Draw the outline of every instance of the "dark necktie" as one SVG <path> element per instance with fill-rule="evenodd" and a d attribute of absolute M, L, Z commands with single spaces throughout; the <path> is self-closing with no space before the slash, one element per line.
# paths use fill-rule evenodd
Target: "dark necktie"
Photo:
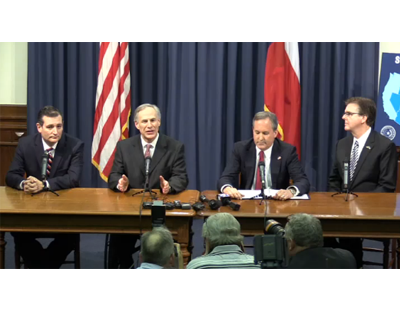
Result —
<path fill-rule="evenodd" d="M 53 156 L 51 150 L 52 152 L 53 148 L 49 148 L 47 149 L 46 150 L 47 153 L 48 151 L 49 155 L 47 169 L 47 177 L 51 176 L 50 175 L 52 165 L 54 157 Z"/>
<path fill-rule="evenodd" d="M 256 185 L 255 189 L 262 189 L 262 181 L 261 179 L 260 168 L 258 164 L 257 171 Z M 259 156 L 259 162 L 264 161 L 264 152 L 262 151 L 260 151 Z"/>

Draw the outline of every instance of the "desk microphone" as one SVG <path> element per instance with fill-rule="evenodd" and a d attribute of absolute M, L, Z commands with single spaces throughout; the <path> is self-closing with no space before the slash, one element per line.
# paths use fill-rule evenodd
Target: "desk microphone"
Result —
<path fill-rule="evenodd" d="M 260 161 L 258 164 L 259 167 L 261 180 L 262 184 L 262 188 L 263 190 L 266 189 L 265 174 L 265 163 L 264 161 Z"/>
<path fill-rule="evenodd" d="M 46 150 L 42 156 L 42 161 L 41 172 L 42 180 L 46 180 L 47 176 L 47 168 L 48 164 L 49 154 Z"/>
<path fill-rule="evenodd" d="M 219 200 L 211 199 L 213 200 L 208 200 L 205 195 L 201 195 L 199 198 L 201 202 L 206 203 L 208 204 L 211 210 L 215 210 L 219 209 L 222 205 L 222 202 Z"/>
<path fill-rule="evenodd" d="M 347 191 L 348 189 L 349 171 L 349 161 L 347 157 L 346 157 L 343 163 L 343 189 Z"/>
<path fill-rule="evenodd" d="M 145 159 L 145 174 L 147 178 L 149 174 L 149 170 L 151 161 L 151 156 L 147 156 Z"/>

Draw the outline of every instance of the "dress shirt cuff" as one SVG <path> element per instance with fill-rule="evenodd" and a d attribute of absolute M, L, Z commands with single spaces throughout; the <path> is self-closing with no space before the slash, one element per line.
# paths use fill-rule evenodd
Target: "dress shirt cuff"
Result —
<path fill-rule="evenodd" d="M 24 190 L 23 184 L 26 180 L 25 178 L 24 181 L 23 179 L 19 185 L 19 189 Z"/>
<path fill-rule="evenodd" d="M 222 194 L 223 192 L 223 190 L 227 187 L 233 187 L 233 186 L 229 184 L 226 184 L 222 186 L 220 191 L 221 191 Z"/>
<path fill-rule="evenodd" d="M 296 186 L 292 185 L 293 186 L 290 186 L 286 189 L 288 190 L 292 188 L 296 190 L 296 192 L 293 197 L 298 196 L 300 192 L 298 188 Z"/>
<path fill-rule="evenodd" d="M 48 181 L 46 179 L 46 186 L 49 190 L 50 189 L 50 185 Z"/>

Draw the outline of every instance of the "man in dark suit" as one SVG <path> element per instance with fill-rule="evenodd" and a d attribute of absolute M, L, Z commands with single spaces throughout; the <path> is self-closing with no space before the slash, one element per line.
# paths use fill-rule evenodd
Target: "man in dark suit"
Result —
<path fill-rule="evenodd" d="M 387 138 L 372 130 L 373 125 L 376 117 L 376 105 L 374 101 L 370 99 L 361 97 L 354 97 L 346 100 L 346 107 L 342 118 L 345 122 L 345 130 L 351 132 L 351 136 L 339 140 L 336 147 L 336 158 L 334 162 L 333 170 L 329 179 L 329 185 L 331 191 L 341 192 L 343 190 L 344 168 L 343 170 L 344 161 L 349 161 L 349 167 L 348 186 L 349 192 L 394 192 L 396 187 L 397 175 L 397 165 L 398 157 L 395 144 Z M 362 240 L 358 238 L 339 238 L 339 245 L 333 238 L 325 241 L 332 246 L 338 246 L 350 250 L 356 258 L 358 267 L 362 267 Z"/>
<path fill-rule="evenodd" d="M 39 111 L 37 125 L 38 134 L 26 137 L 20 139 L 13 161 L 6 176 L 6 185 L 24 191 L 29 194 L 35 194 L 43 190 L 50 189 L 55 191 L 79 186 L 79 181 L 83 165 L 83 142 L 63 132 L 63 119 L 59 110 L 51 106 L 46 106 Z M 55 238 L 45 250 L 36 238 L 48 236 L 46 234 L 26 233 L 12 233 L 15 242 L 15 246 L 28 268 L 59 268 L 78 241 L 79 235 L 73 234 L 52 234 Z M 48 152 L 49 162 L 46 173 L 46 180 L 42 180 L 42 157 L 45 151 Z"/>
<path fill-rule="evenodd" d="M 263 112 L 257 112 L 253 119 L 253 138 L 235 143 L 233 153 L 229 161 L 218 182 L 218 189 L 222 192 L 229 195 L 234 198 L 241 200 L 242 196 L 237 189 L 239 186 L 244 189 L 261 189 L 260 178 L 260 174 L 258 164 L 261 160 L 265 162 L 265 176 L 270 188 L 275 189 L 280 189 L 277 193 L 274 198 L 281 200 L 286 200 L 298 195 L 302 195 L 309 192 L 310 187 L 310 183 L 301 166 L 295 147 L 277 138 L 278 119 L 274 113 L 261 111 Z M 290 180 L 293 180 L 293 185 L 290 185 Z M 239 181 L 239 172 L 240 174 L 240 184 Z"/>
<path fill-rule="evenodd" d="M 285 235 L 288 245 L 290 259 L 288 267 L 290 269 L 356 269 L 356 263 L 352 254 L 346 250 L 323 247 L 323 233 L 320 220 L 311 215 L 302 213 L 298 213 L 290 216 L 285 227 Z"/>
<path fill-rule="evenodd" d="M 115 191 L 125 192 L 132 188 L 145 188 L 145 157 L 149 156 L 152 157 L 149 172 L 149 185 L 151 189 L 160 189 L 163 194 L 178 193 L 186 189 L 188 182 L 183 144 L 165 135 L 159 133 L 159 129 L 161 122 L 161 114 L 157 106 L 150 104 L 143 104 L 135 110 L 134 118 L 136 127 L 140 132 L 140 134 L 121 141 L 117 143 L 117 148 L 113 165 L 108 181 L 109 188 Z M 130 268 L 133 263 L 132 255 L 134 251 L 135 243 L 138 238 L 138 235 L 121 235 L 115 234 L 110 236 L 110 255 L 109 268 Z"/>

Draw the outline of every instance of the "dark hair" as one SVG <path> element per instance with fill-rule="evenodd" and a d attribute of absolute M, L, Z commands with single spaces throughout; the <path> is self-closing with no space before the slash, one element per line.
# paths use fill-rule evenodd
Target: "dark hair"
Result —
<path fill-rule="evenodd" d="M 39 123 L 41 127 L 44 124 L 43 119 L 44 116 L 51 117 L 56 117 L 60 115 L 62 119 L 63 117 L 60 111 L 56 108 L 52 106 L 45 106 L 39 111 L 37 119 L 37 123 Z"/>
<path fill-rule="evenodd" d="M 371 127 L 373 126 L 376 118 L 376 104 L 372 99 L 361 97 L 353 97 L 351 98 L 350 98 L 345 101 L 346 105 L 346 106 L 351 103 L 357 104 L 359 107 L 359 111 L 360 115 L 368 116 L 367 117 L 367 125 Z"/>

